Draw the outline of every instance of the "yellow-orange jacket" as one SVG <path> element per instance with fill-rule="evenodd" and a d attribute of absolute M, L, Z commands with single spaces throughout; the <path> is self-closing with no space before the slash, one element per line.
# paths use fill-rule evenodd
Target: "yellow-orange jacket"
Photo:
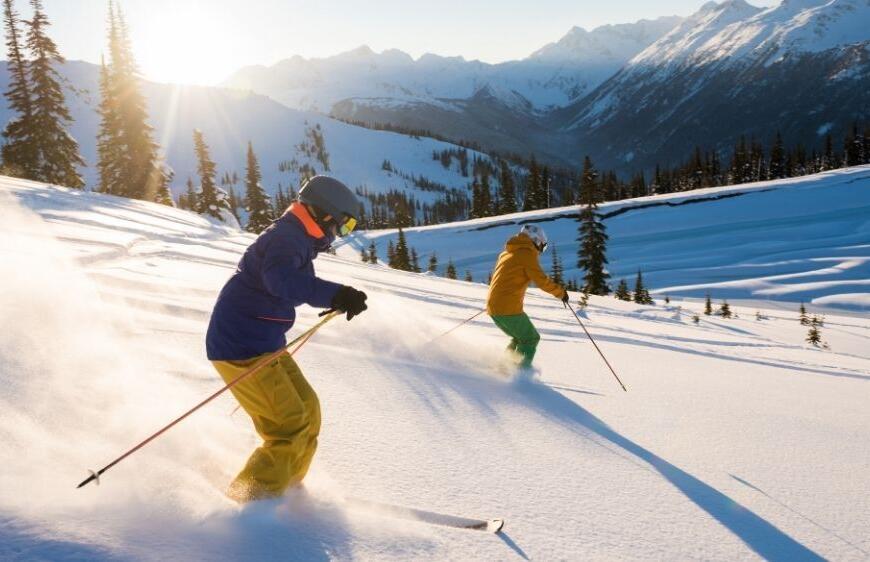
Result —
<path fill-rule="evenodd" d="M 551 280 L 542 269 L 538 260 L 539 253 L 530 238 L 524 234 L 518 234 L 507 241 L 504 251 L 499 255 L 490 284 L 487 302 L 487 312 L 492 316 L 513 315 L 523 313 L 523 300 L 529 283 L 533 282 L 536 286 L 558 298 L 563 298 L 565 289 Z"/>

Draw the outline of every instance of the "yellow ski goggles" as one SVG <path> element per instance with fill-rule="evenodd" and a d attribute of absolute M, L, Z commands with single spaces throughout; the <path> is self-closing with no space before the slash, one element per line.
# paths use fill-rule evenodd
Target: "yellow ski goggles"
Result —
<path fill-rule="evenodd" d="M 346 217 L 343 223 L 339 225 L 339 233 L 342 237 L 346 236 L 352 232 L 355 228 L 357 224 L 357 220 L 353 217 Z"/>

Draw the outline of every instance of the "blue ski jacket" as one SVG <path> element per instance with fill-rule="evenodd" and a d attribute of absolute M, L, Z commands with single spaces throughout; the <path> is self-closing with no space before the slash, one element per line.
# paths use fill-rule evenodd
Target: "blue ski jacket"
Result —
<path fill-rule="evenodd" d="M 300 219 L 288 212 L 263 231 L 253 244 L 247 248 L 236 269 L 221 291 L 212 313 L 206 337 L 206 351 L 209 360 L 241 360 L 277 350 L 286 345 L 285 334 L 295 323 L 295 308 L 303 303 L 317 308 L 328 308 L 341 285 L 316 277 L 312 261 L 332 242 L 326 237 L 316 238 L 309 234 Z"/>

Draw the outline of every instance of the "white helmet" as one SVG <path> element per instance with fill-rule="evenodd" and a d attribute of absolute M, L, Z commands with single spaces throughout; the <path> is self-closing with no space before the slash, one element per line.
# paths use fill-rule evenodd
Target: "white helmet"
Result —
<path fill-rule="evenodd" d="M 548 240 L 543 228 L 533 224 L 526 224 L 521 227 L 520 234 L 524 234 L 530 238 L 541 253 L 546 251 L 548 244 Z"/>

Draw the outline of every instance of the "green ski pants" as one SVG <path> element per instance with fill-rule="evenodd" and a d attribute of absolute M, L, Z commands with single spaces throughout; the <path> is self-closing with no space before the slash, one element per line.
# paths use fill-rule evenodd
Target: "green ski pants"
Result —
<path fill-rule="evenodd" d="M 518 353 L 521 357 L 519 365 L 523 368 L 530 368 L 532 363 L 540 337 L 540 336 L 526 313 L 514 315 L 493 315 L 492 318 L 495 324 L 506 334 L 512 338 L 507 348 L 511 352 Z"/>

